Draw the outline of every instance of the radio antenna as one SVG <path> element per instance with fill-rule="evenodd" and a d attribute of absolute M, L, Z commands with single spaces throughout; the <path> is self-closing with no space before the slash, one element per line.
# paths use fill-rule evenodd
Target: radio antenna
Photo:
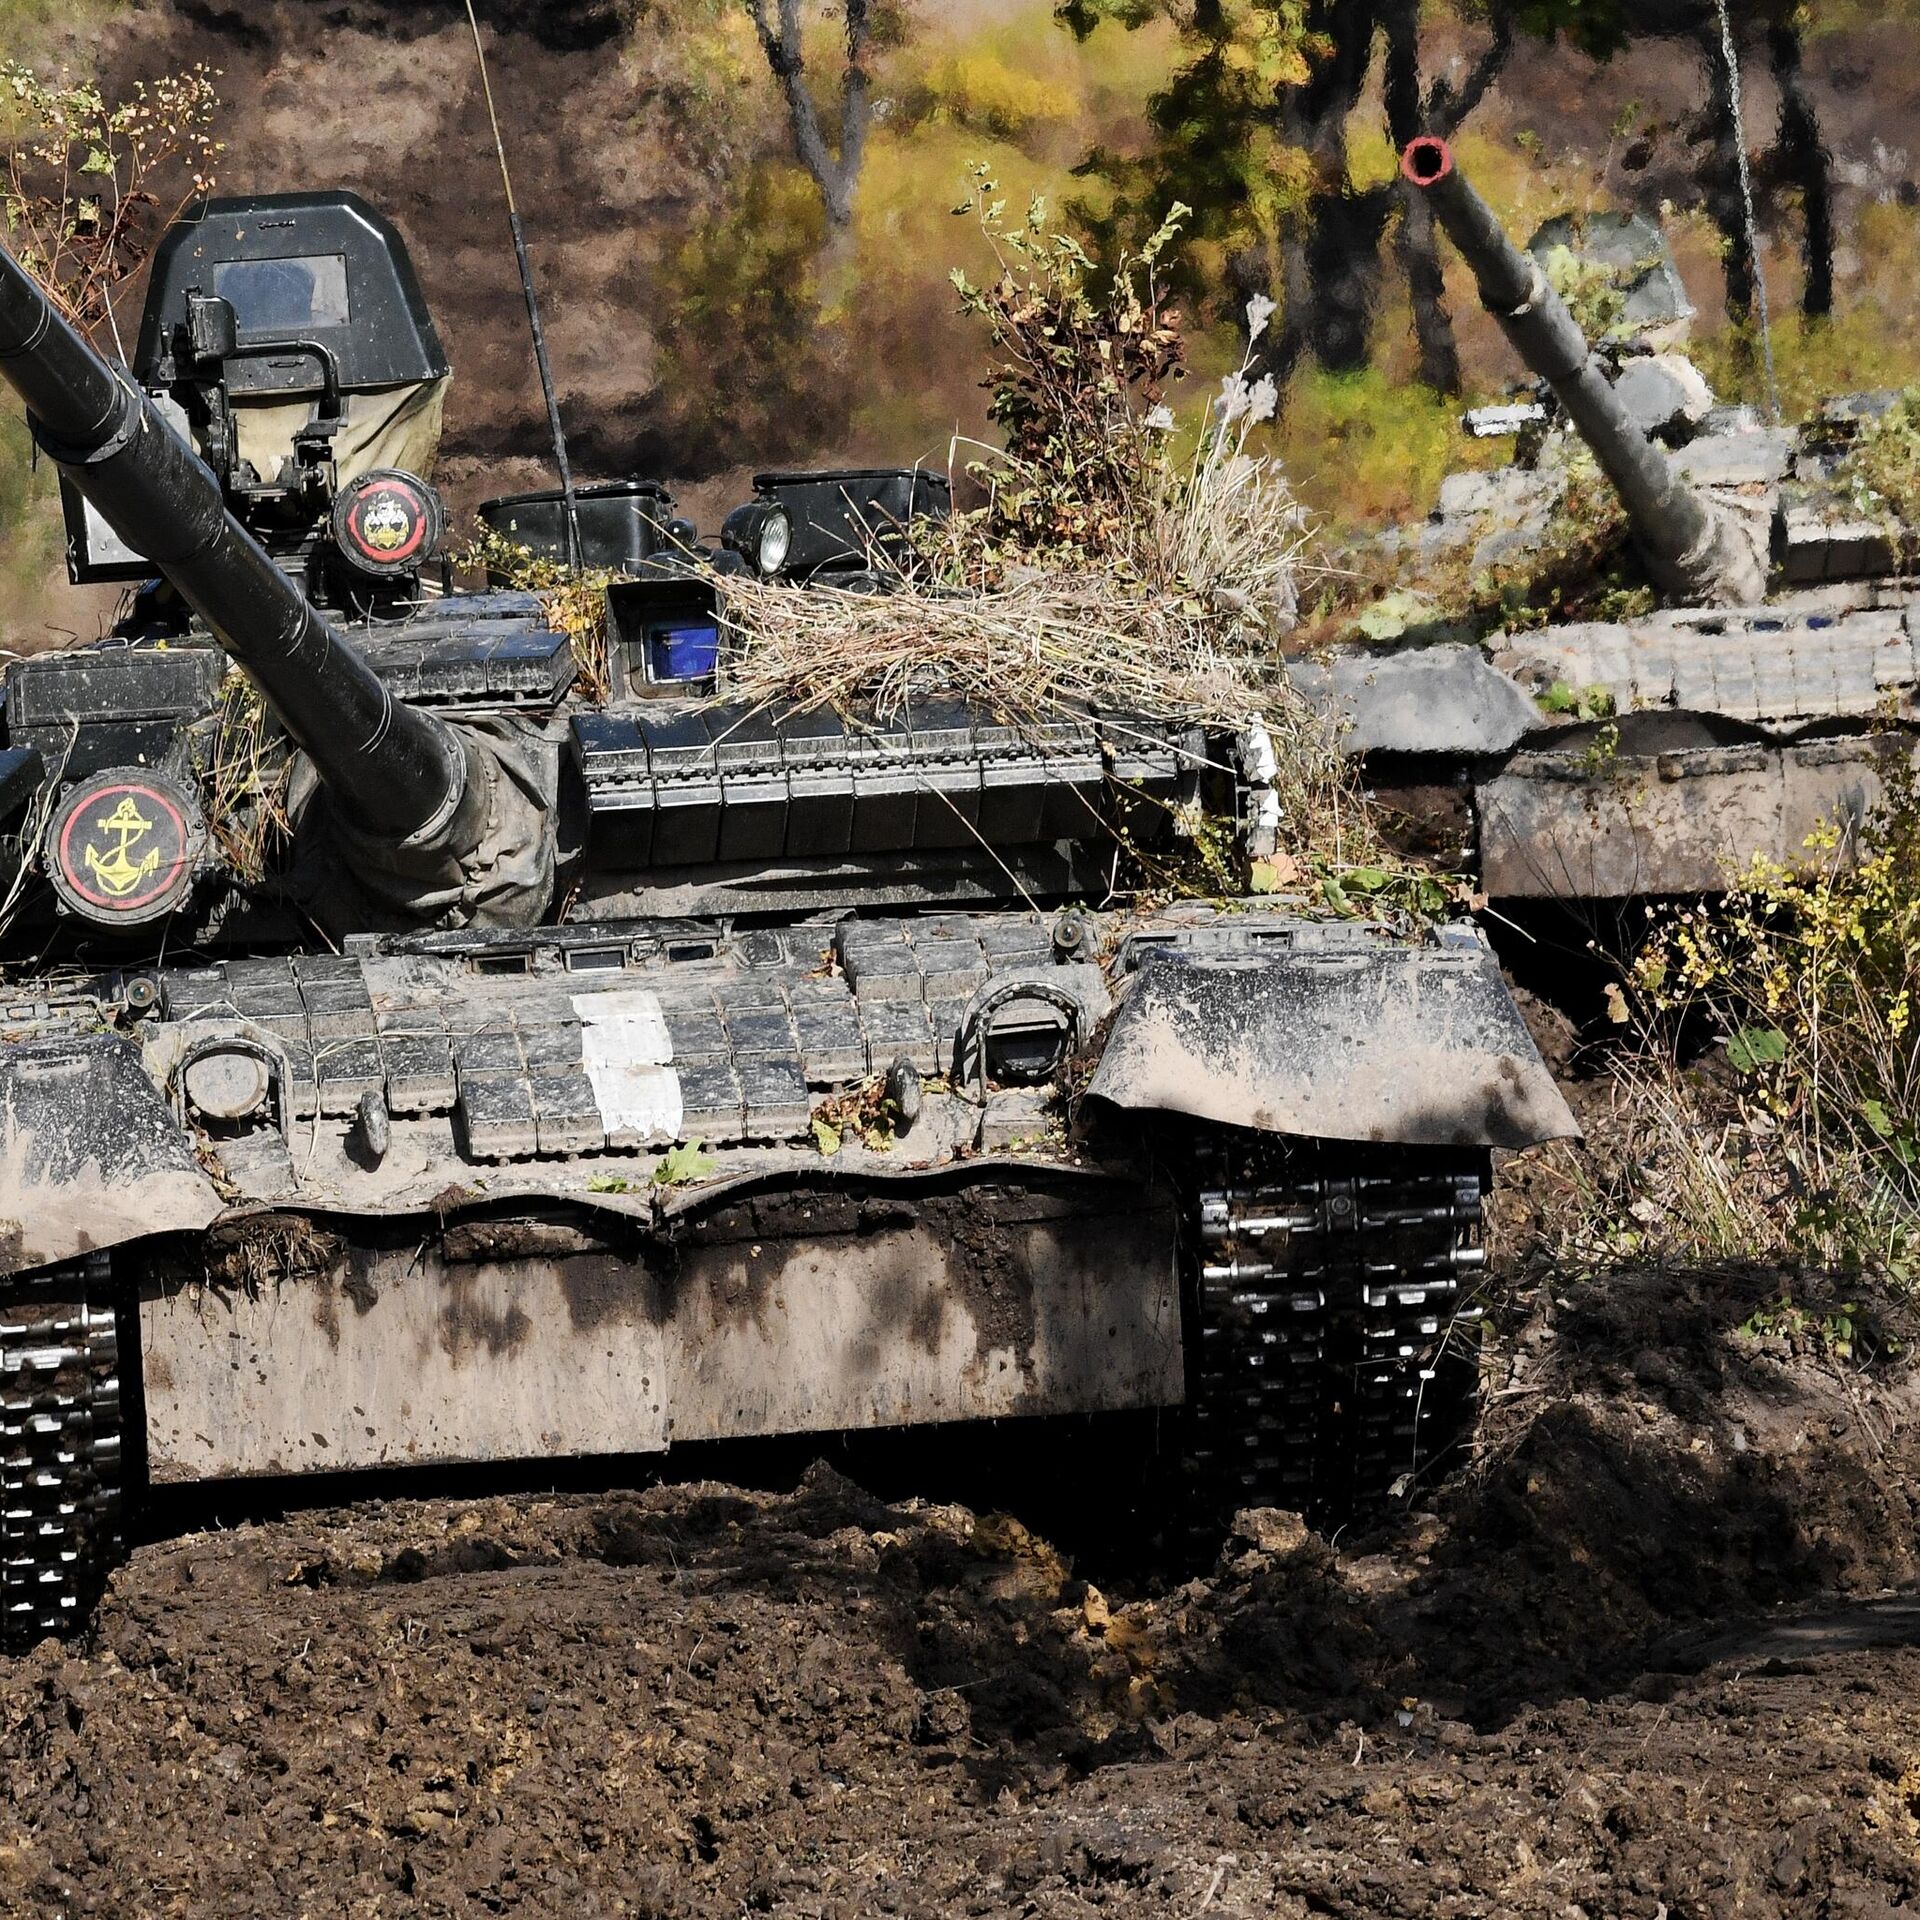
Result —
<path fill-rule="evenodd" d="M 515 200 L 507 158 L 490 83 L 487 61 L 473 0 L 466 0 L 466 11 L 473 38 L 486 107 L 498 160 L 511 232 L 560 481 L 570 564 L 577 573 L 584 567 L 576 493 L 548 353 L 539 305 L 522 223 Z"/>

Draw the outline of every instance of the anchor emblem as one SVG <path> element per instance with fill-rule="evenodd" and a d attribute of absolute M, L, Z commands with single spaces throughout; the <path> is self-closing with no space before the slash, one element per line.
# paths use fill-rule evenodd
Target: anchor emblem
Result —
<path fill-rule="evenodd" d="M 124 795 L 111 815 L 96 819 L 95 826 L 103 833 L 114 837 L 116 843 L 104 858 L 91 844 L 85 848 L 85 866 L 104 890 L 113 898 L 124 898 L 136 891 L 161 866 L 160 850 L 152 849 L 137 861 L 129 855 L 131 846 L 153 830 L 154 822 L 141 814 L 131 795 Z"/>

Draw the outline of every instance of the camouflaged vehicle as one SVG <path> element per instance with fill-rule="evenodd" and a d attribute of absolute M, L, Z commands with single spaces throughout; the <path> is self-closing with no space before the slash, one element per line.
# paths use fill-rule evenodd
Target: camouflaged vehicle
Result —
<path fill-rule="evenodd" d="M 1501 632 L 1484 645 L 1409 631 L 1390 647 L 1357 647 L 1300 670 L 1301 681 L 1345 720 L 1371 789 L 1433 823 L 1494 900 L 1593 903 L 1719 890 L 1757 854 L 1791 861 L 1822 821 L 1847 831 L 1881 794 L 1888 755 L 1909 754 L 1920 707 L 1920 601 L 1913 596 L 1913 533 L 1849 482 L 1845 459 L 1858 428 L 1894 403 L 1890 393 L 1839 397 L 1798 430 L 1768 424 L 1750 407 L 1720 405 L 1673 338 L 1689 310 L 1657 235 L 1641 221 L 1627 238 L 1629 343 L 1591 347 L 1551 284 L 1542 256 L 1569 234 L 1556 222 L 1524 252 L 1512 244 L 1436 138 L 1410 145 L 1402 168 L 1475 271 L 1480 297 L 1538 383 L 1532 397 L 1468 417 L 1478 431 L 1517 433 L 1517 458 L 1503 469 L 1452 475 L 1428 526 L 1393 536 L 1413 582 L 1464 559 L 1478 573 L 1537 551 L 1567 485 L 1570 450 L 1583 439 L 1618 495 L 1658 607 L 1642 615 Z M 1616 216 L 1604 237 L 1618 255 L 1626 221 Z"/>
<path fill-rule="evenodd" d="M 0 255 L 0 363 L 65 485 L 75 575 L 138 585 L 114 638 L 10 667 L 0 759 L 0 832 L 11 855 L 0 1013 L 0 1632 L 15 1646 L 83 1619 L 143 1488 L 425 1463 L 648 1455 L 691 1440 L 1145 1408 L 1176 1410 L 1188 1509 L 1272 1502 L 1329 1514 L 1384 1497 L 1445 1458 L 1468 1415 L 1490 1154 L 1574 1130 L 1478 932 L 1319 924 L 1277 907 L 1082 910 L 1106 895 L 1116 831 L 1152 843 L 1182 803 L 1274 827 L 1259 752 L 1142 716 L 1089 713 L 1036 730 L 930 692 L 894 721 L 729 702 L 715 569 L 847 580 L 901 516 L 939 509 L 939 487 L 912 473 L 768 475 L 709 551 L 646 481 L 579 492 L 583 555 L 608 566 L 606 684 L 590 686 L 534 594 L 452 591 L 435 570 L 443 511 L 426 477 L 449 368 L 397 233 L 352 195 L 216 201 L 159 247 L 133 369 L 102 362 L 12 260 Z M 536 494 L 486 509 L 503 533 L 560 551 L 564 499 Z M 276 751 L 287 754 L 285 843 L 244 831 Z"/>

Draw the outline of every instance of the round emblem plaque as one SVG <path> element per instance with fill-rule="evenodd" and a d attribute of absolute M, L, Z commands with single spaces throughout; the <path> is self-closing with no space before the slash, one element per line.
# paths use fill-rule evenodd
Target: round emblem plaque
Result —
<path fill-rule="evenodd" d="M 335 499 L 331 523 L 335 544 L 354 569 L 377 578 L 414 572 L 436 549 L 445 525 L 438 495 L 420 479 L 399 469 L 372 471 L 351 482 Z"/>
<path fill-rule="evenodd" d="M 72 912 L 102 927 L 141 925 L 178 909 L 190 894 L 205 849 L 206 833 L 197 802 L 182 784 L 168 776 L 137 769 L 109 769 L 76 784 L 61 800 L 49 824 L 46 843 L 47 867 L 56 892 Z"/>

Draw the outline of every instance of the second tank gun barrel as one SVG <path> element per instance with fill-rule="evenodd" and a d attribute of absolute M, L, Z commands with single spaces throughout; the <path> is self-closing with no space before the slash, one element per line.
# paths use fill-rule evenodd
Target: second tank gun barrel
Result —
<path fill-rule="evenodd" d="M 133 382 L 103 359 L 59 311 L 34 277 L 0 246 L 0 374 L 26 404 L 36 441 L 129 547 L 145 555 L 205 621 L 230 656 L 247 671 L 296 745 L 306 753 L 328 789 L 330 803 L 353 830 L 376 844 L 461 860 L 480 839 L 487 809 L 483 778 L 463 737 L 439 718 L 397 701 L 360 653 L 339 634 L 226 507 L 218 479 Z"/>
<path fill-rule="evenodd" d="M 1658 588 L 1688 600 L 1754 601 L 1764 594 L 1764 569 L 1755 550 L 1714 506 L 1677 475 L 1665 454 L 1632 418 L 1584 334 L 1535 258 L 1515 246 L 1490 208 L 1459 172 L 1447 141 L 1426 135 L 1409 142 L 1402 156 L 1402 175 L 1418 190 L 1474 271 L 1480 299 L 1528 367 L 1548 384 L 1625 506 L 1637 546 Z"/>

